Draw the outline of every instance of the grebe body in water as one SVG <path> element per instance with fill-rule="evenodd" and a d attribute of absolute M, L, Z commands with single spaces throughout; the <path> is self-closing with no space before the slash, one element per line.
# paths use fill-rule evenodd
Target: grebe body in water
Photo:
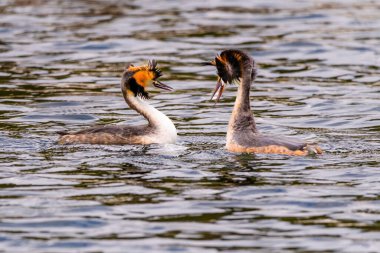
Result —
<path fill-rule="evenodd" d="M 151 85 L 164 90 L 171 90 L 173 89 L 157 80 L 161 75 L 161 71 L 157 68 L 157 64 L 154 60 L 145 65 L 136 67 L 131 65 L 126 68 L 123 74 L 121 82 L 121 89 L 125 100 L 129 107 L 137 112 L 147 119 L 148 124 L 139 126 L 117 125 L 112 125 L 98 126 L 86 129 L 73 133 L 65 133 L 59 139 L 58 144 L 74 144 L 78 143 L 89 144 L 129 144 L 176 143 L 177 131 L 172 121 L 164 114 L 145 101 L 150 97 L 146 90 Z"/>
<path fill-rule="evenodd" d="M 227 83 L 238 82 L 239 86 L 232 114 L 229 121 L 226 140 L 226 147 L 229 151 L 234 152 L 261 153 L 271 153 L 293 155 L 299 155 L 318 154 L 322 153 L 321 149 L 317 146 L 309 144 L 301 140 L 293 138 L 274 136 L 263 135 L 257 130 L 254 118 L 250 106 L 250 88 L 252 83 L 256 76 L 255 62 L 249 55 L 239 50 L 225 50 L 211 62 L 206 63 L 206 65 L 214 65 L 217 69 L 218 79 L 216 87 L 212 97 L 217 96 L 215 100 L 219 100 Z"/>

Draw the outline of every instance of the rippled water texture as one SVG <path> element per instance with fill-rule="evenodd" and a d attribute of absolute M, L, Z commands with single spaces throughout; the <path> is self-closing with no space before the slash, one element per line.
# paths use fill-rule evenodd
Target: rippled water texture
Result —
<path fill-rule="evenodd" d="M 0 0 L 0 246 L 2 250 L 12 252 L 213 252 L 380 252 L 380 1 L 303 1 L 247 0 L 225 1 L 123 1 L 76 1 Z M 261 132 L 300 137 L 320 144 L 325 151 L 322 157 L 293 157 L 274 155 L 232 154 L 224 149 L 226 128 L 236 91 L 236 86 L 229 86 L 220 103 L 216 105 L 208 100 L 216 82 L 215 69 L 199 64 L 227 48 L 243 49 L 255 57 L 258 64 L 258 77 L 251 94 L 252 106 Z M 172 118 L 180 132 L 177 145 L 123 146 L 56 145 L 57 131 L 77 130 L 93 124 L 142 123 L 143 119 L 125 105 L 119 89 L 119 80 L 123 67 L 128 63 L 140 64 L 154 57 L 164 71 L 163 81 L 177 90 L 171 93 L 154 91 L 151 103 Z"/>

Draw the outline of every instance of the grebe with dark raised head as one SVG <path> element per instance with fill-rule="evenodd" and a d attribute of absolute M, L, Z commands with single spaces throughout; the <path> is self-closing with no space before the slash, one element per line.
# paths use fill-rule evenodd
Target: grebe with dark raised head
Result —
<path fill-rule="evenodd" d="M 217 68 L 218 81 L 214 92 L 212 98 L 216 96 L 216 100 L 219 100 L 227 83 L 239 82 L 238 90 L 232 114 L 230 118 L 228 126 L 226 147 L 229 151 L 236 152 L 259 153 L 268 153 L 294 155 L 321 154 L 322 150 L 317 146 L 309 144 L 301 140 L 284 137 L 268 136 L 260 134 L 256 126 L 250 106 L 250 96 L 249 96 L 251 84 L 256 76 L 255 62 L 249 55 L 239 50 L 225 50 L 211 62 L 207 62 L 206 65 L 211 65 Z"/>
<path fill-rule="evenodd" d="M 148 120 L 148 124 L 139 126 L 117 125 L 111 125 L 99 126 L 86 129 L 73 133 L 65 133 L 59 139 L 58 144 L 73 144 L 77 143 L 88 144 L 128 144 L 175 143 L 177 136 L 177 131 L 172 121 L 164 114 L 144 101 L 150 97 L 146 90 L 150 86 L 152 85 L 158 88 L 171 91 L 173 89 L 159 81 L 158 78 L 162 75 L 160 70 L 157 67 L 156 61 L 152 60 L 146 65 L 136 67 L 130 64 L 124 71 L 121 82 L 121 87 L 122 93 L 126 102 L 130 108 L 136 111 Z"/>

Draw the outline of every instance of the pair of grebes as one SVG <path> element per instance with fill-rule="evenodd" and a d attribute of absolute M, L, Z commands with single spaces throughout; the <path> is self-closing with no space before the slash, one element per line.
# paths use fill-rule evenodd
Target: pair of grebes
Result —
<path fill-rule="evenodd" d="M 301 140 L 283 137 L 263 135 L 257 130 L 250 106 L 250 87 L 256 76 L 255 61 L 247 54 L 239 50 L 225 50 L 213 60 L 204 64 L 215 66 L 217 70 L 218 80 L 213 96 L 218 102 L 227 84 L 238 81 L 239 85 L 235 102 L 228 126 L 226 145 L 227 150 L 233 152 L 256 153 L 267 153 L 291 155 L 298 155 L 321 154 L 321 150 L 318 146 L 309 144 Z M 177 131 L 172 121 L 164 114 L 146 102 L 149 97 L 147 90 L 152 85 L 158 88 L 171 91 L 173 89 L 158 80 L 162 72 L 157 68 L 157 64 L 154 60 L 143 66 L 137 66 L 129 65 L 124 71 L 121 82 L 121 89 L 125 100 L 129 107 L 136 111 L 147 119 L 148 124 L 143 126 L 109 125 L 93 127 L 73 133 L 63 133 L 59 140 L 59 144 L 75 144 L 79 143 L 86 144 L 130 144 L 175 143 L 177 138 Z"/>

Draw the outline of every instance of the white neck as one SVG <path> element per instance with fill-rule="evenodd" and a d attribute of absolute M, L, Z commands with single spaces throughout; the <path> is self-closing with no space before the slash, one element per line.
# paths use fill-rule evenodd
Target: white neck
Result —
<path fill-rule="evenodd" d="M 139 113 L 148 120 L 150 126 L 154 129 L 155 138 L 158 138 L 158 143 L 175 143 L 177 136 L 177 132 L 175 126 L 171 120 L 167 116 L 139 97 L 137 97 L 131 92 L 127 92 L 124 97 L 126 101 L 130 107 Z"/>

